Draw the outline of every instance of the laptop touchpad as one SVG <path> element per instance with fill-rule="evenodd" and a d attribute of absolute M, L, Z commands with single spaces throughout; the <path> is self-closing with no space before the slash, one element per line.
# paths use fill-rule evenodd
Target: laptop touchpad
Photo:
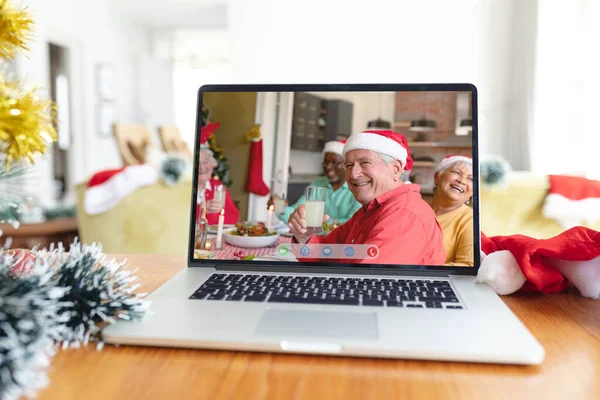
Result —
<path fill-rule="evenodd" d="M 326 311 L 269 309 L 264 313 L 255 330 L 254 334 L 259 335 L 291 337 L 290 336 L 344 338 L 371 340 L 378 340 L 377 319 L 377 314 L 373 312 L 358 312 Z"/>

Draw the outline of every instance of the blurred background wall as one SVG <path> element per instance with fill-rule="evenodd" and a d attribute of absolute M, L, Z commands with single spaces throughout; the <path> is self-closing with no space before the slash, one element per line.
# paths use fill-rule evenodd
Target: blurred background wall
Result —
<path fill-rule="evenodd" d="M 29 55 L 19 57 L 11 68 L 42 89 L 42 95 L 49 93 L 51 48 L 56 45 L 68 76 L 68 132 L 62 132 L 61 152 L 47 155 L 37 166 L 43 203 L 55 202 L 57 167 L 53 157 L 62 157 L 65 192 L 71 193 L 73 186 L 99 170 L 122 165 L 114 138 L 101 123 L 111 119 L 123 123 L 144 123 L 153 128 L 161 124 L 176 124 L 189 147 L 193 146 L 197 88 L 207 83 L 272 83 L 471 82 L 479 89 L 480 154 L 502 156 L 514 169 L 541 173 L 562 173 L 600 177 L 596 160 L 600 146 L 600 131 L 594 117 L 598 104 L 600 60 L 595 48 L 599 40 L 600 4 L 591 0 L 548 2 L 540 0 L 480 1 L 471 0 L 371 1 L 354 4 L 340 0 L 306 0 L 301 2 L 277 0 L 23 0 L 36 18 L 36 36 Z M 98 95 L 100 80 L 109 82 L 112 98 Z"/>

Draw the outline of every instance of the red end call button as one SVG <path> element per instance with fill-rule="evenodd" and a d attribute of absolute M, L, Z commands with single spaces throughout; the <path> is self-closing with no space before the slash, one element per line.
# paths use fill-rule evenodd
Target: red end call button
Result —
<path fill-rule="evenodd" d="M 367 251 L 367 255 L 370 257 L 376 257 L 378 254 L 378 248 L 374 246 L 370 246 Z"/>

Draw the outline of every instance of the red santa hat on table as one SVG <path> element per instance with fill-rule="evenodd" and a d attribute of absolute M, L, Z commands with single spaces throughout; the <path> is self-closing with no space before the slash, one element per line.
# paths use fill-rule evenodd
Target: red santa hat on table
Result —
<path fill-rule="evenodd" d="M 362 132 L 353 134 L 348 138 L 343 150 L 343 155 L 353 150 L 369 150 L 389 156 L 401 162 L 404 171 L 408 171 L 412 170 L 413 161 L 411 156 L 406 138 L 402 135 L 391 130 L 367 130 Z"/>
<path fill-rule="evenodd" d="M 344 154 L 343 152 L 344 146 L 347 141 L 345 138 L 344 140 L 332 141 L 325 143 L 323 153 L 327 153 L 328 152 L 337 154 L 341 156 L 345 155 Z"/>
<path fill-rule="evenodd" d="M 437 166 L 435 172 L 440 172 L 444 170 L 450 166 L 451 165 L 457 162 L 464 162 L 470 164 L 472 168 L 472 158 L 467 156 L 455 155 L 450 155 L 441 160 L 440 162 Z"/>
<path fill-rule="evenodd" d="M 499 294 L 504 295 L 513 293 L 518 290 L 551 293 L 561 292 L 567 289 L 570 283 L 577 287 L 583 296 L 597 299 L 600 298 L 600 232 L 580 226 L 575 227 L 549 239 L 537 239 L 522 235 L 499 236 L 487 237 L 482 231 L 481 238 L 482 263 L 478 271 L 477 281 L 489 284 Z"/>

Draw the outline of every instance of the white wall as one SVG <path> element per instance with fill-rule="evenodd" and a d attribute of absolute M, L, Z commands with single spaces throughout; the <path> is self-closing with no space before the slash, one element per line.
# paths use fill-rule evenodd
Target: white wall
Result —
<path fill-rule="evenodd" d="M 322 165 L 323 161 L 323 156 L 321 152 L 316 152 L 292 149 L 290 152 L 290 156 L 289 165 L 292 171 L 292 176 L 303 175 L 319 175 L 323 173 L 323 169 Z"/>
<path fill-rule="evenodd" d="M 162 125 L 171 125 L 175 124 L 175 120 L 173 100 L 174 88 L 174 72 L 173 61 L 170 59 L 163 59 L 156 56 L 142 55 L 138 58 L 139 84 L 139 93 L 140 121 L 142 121 L 150 127 L 152 131 L 152 138 L 154 146 L 161 148 L 158 132 L 158 127 Z"/>
<path fill-rule="evenodd" d="M 31 51 L 27 57 L 19 57 L 18 62 L 19 74 L 32 84 L 36 84 L 43 88 L 49 88 L 48 41 L 51 40 L 60 45 L 73 46 L 76 58 L 71 65 L 80 71 L 72 93 L 73 110 L 76 120 L 72 127 L 73 136 L 72 149 L 74 156 L 72 182 L 81 182 L 97 170 L 121 166 L 121 160 L 113 137 L 104 138 L 97 135 L 95 111 L 96 94 L 95 89 L 95 66 L 99 63 L 109 63 L 114 65 L 117 80 L 117 109 L 119 121 L 126 122 L 141 122 L 138 94 L 138 75 L 137 60 L 140 55 L 150 54 L 150 34 L 148 29 L 112 11 L 109 0 L 26 0 L 22 3 L 33 13 L 36 26 L 34 42 L 30 44 Z M 40 177 L 40 193 L 50 194 L 52 174 L 50 154 L 36 164 Z M 50 204 L 50 200 L 46 196 L 43 203 Z"/>
<path fill-rule="evenodd" d="M 532 145 L 535 150 L 532 161 L 532 170 L 542 173 L 586 175 L 591 178 L 600 179 L 600 164 L 598 160 L 600 137 L 598 126 L 598 94 L 600 90 L 600 53 L 597 49 L 600 41 L 600 4 L 596 2 L 556 2 L 538 1 L 538 21 L 536 34 L 535 74 L 536 78 L 534 92 L 535 101 L 534 112 L 534 128 L 532 138 Z M 559 20 L 562 30 L 555 29 Z"/>
<path fill-rule="evenodd" d="M 227 31 L 223 28 L 217 29 L 179 30 L 173 31 L 173 47 L 175 60 L 173 81 L 174 89 L 174 118 L 183 139 L 192 150 L 194 147 L 198 89 L 205 84 L 224 84 L 231 83 L 231 72 L 229 64 L 229 49 Z"/>
<path fill-rule="evenodd" d="M 511 41 L 511 72 L 509 85 L 510 89 L 510 104 L 507 129 L 503 143 L 504 147 L 501 151 L 514 170 L 531 170 L 531 152 L 533 148 L 532 143 L 534 125 L 533 114 L 535 101 L 534 96 L 537 47 L 536 43 L 538 23 L 538 0 L 520 1 L 516 0 L 514 4 L 513 13 L 513 31 Z"/>
<path fill-rule="evenodd" d="M 442 0 L 400 1 L 374 0 L 355 6 L 344 0 L 308 0 L 301 2 L 286 2 L 275 0 L 231 0 L 228 4 L 228 25 L 230 32 L 233 81 L 239 83 L 341 83 L 472 82 L 479 88 L 481 146 L 483 153 L 505 148 L 504 141 L 511 101 L 510 79 L 511 71 L 513 2 L 464 0 L 451 2 Z"/>

